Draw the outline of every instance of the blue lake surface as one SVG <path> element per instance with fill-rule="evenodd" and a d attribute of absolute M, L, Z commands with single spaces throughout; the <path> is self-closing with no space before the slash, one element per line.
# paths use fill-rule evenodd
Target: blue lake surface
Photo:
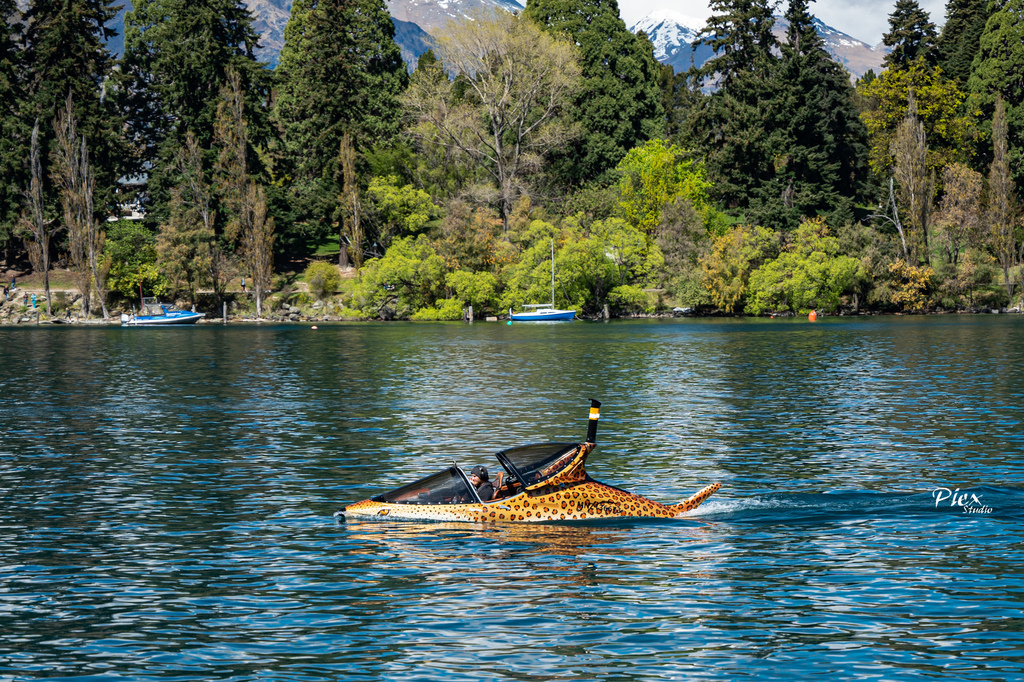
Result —
<path fill-rule="evenodd" d="M 734 680 L 741 679 L 1024 680 L 1024 317 L 942 317 L 802 320 L 682 320 L 516 324 L 372 324 L 168 329 L 0 328 L 4 359 L 0 366 L 0 680 L 445 680 Z M 715 480 L 724 488 L 684 519 L 529 526 L 335 521 L 334 510 L 457 463 L 498 468 L 491 453 L 514 444 L 584 438 L 589 397 L 603 401 L 598 448 L 587 463 L 593 478 L 672 504 Z"/>

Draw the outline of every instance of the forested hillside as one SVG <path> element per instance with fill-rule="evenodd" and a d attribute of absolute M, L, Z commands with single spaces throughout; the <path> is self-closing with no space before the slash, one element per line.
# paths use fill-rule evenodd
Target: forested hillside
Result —
<path fill-rule="evenodd" d="M 0 0 L 7 22 L 0 37 L 0 179 L 0 242 L 6 270 L 38 278 L 49 313 L 105 314 L 147 294 L 219 311 L 223 302 L 257 317 L 284 305 L 347 318 L 459 319 L 468 305 L 480 316 L 550 299 L 551 243 L 555 243 L 555 304 L 588 315 L 631 315 L 685 308 L 706 312 L 769 313 L 950 310 L 1020 305 L 1024 245 L 1018 192 L 1024 179 L 1024 0 L 951 0 L 941 34 L 915 0 L 897 0 L 891 11 L 884 68 L 853 83 L 825 49 L 806 0 L 785 5 L 785 41 L 778 40 L 774 4 L 761 0 L 717 0 L 696 44 L 717 56 L 681 74 L 656 62 L 650 41 L 627 30 L 613 1 L 530 0 L 520 14 L 486 8 L 434 31 L 435 48 L 420 55 L 411 74 L 395 41 L 395 26 L 383 0 L 294 0 L 275 69 L 260 61 L 253 14 L 241 0 L 135 0 L 124 18 L 123 56 L 109 51 L 116 3 L 105 0 L 32 1 L 21 11 L 14 0 Z M 75 294 L 52 297 L 47 277 L 56 265 Z"/>

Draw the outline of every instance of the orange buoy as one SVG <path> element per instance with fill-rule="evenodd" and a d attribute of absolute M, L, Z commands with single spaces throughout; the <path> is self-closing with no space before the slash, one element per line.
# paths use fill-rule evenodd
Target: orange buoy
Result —
<path fill-rule="evenodd" d="M 310 328 L 313 330 L 317 330 L 319 328 L 315 325 L 314 325 Z"/>
<path fill-rule="evenodd" d="M 816 321 L 817 317 L 816 310 L 811 310 L 808 316 L 808 320 L 812 322 Z"/>

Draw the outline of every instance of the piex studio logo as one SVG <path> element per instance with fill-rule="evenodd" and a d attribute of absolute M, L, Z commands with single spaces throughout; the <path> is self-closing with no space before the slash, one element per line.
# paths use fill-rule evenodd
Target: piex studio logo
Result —
<path fill-rule="evenodd" d="M 938 488 L 933 491 L 932 495 L 935 500 L 935 506 L 937 507 L 948 500 L 950 508 L 959 506 L 964 514 L 987 514 L 992 512 L 992 508 L 985 505 L 977 494 L 971 493 L 960 493 L 960 488 L 953 490 L 946 488 Z"/>

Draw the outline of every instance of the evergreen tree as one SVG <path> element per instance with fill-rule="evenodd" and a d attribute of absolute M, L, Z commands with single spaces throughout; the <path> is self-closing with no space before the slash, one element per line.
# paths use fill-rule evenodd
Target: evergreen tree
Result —
<path fill-rule="evenodd" d="M 904 69 L 918 58 L 923 57 L 928 66 L 935 66 L 937 55 L 935 48 L 937 37 L 936 27 L 925 10 L 918 4 L 917 0 L 897 0 L 894 11 L 889 17 L 890 30 L 883 35 L 883 44 L 893 50 L 884 58 L 883 65 L 888 68 Z"/>
<path fill-rule="evenodd" d="M 25 170 L 23 160 L 27 155 L 25 145 L 28 132 L 19 115 L 19 106 L 23 99 L 21 58 L 22 54 L 19 14 L 15 0 L 0 0 L 0 14 L 5 19 L 0 25 L 0 245 L 8 245 L 18 213 L 23 202 L 20 193 L 25 187 Z"/>
<path fill-rule="evenodd" d="M 771 77 L 776 61 L 772 51 L 779 46 L 772 32 L 772 5 L 766 0 L 717 0 L 711 4 L 714 12 L 698 41 L 714 49 L 718 55 L 699 69 L 691 70 L 689 76 L 695 89 L 715 84 L 719 86 L 694 116 L 695 135 L 700 149 L 706 154 L 709 177 L 715 184 L 715 194 L 726 206 L 746 207 L 753 191 L 772 179 L 775 171 L 771 150 L 778 145 L 775 123 L 778 117 L 771 103 L 775 94 Z"/>
<path fill-rule="evenodd" d="M 138 169 L 148 169 L 151 200 L 150 217 L 156 222 L 167 221 L 168 188 L 176 183 L 174 176 L 175 160 L 188 135 L 192 135 L 201 149 L 211 150 L 222 89 L 228 81 L 229 72 L 237 72 L 245 98 L 245 113 L 252 147 L 266 146 L 271 134 L 267 106 L 272 76 L 254 56 L 259 37 L 252 26 L 253 17 L 241 0 L 135 0 L 133 10 L 125 16 L 124 85 L 119 95 L 127 116 Z M 214 152 L 205 150 L 206 168 L 212 167 Z M 254 171 L 260 167 L 254 152 L 249 165 Z"/>
<path fill-rule="evenodd" d="M 525 14 L 551 33 L 569 34 L 578 47 L 583 81 L 575 97 L 573 118 L 582 126 L 582 135 L 552 159 L 553 175 L 565 184 L 580 184 L 600 178 L 612 169 L 630 149 L 647 140 L 659 137 L 664 133 L 664 117 L 659 86 L 660 66 L 654 58 L 652 46 L 646 38 L 630 33 L 621 19 L 616 0 L 528 0 Z"/>
<path fill-rule="evenodd" d="M 65 0 L 59 3 L 48 0 L 32 0 L 23 16 L 26 22 L 24 67 L 27 75 L 24 105 L 20 113 L 23 125 L 30 126 L 34 120 L 39 120 L 39 143 L 42 151 L 41 162 L 44 175 L 49 175 L 50 151 L 54 137 L 53 120 L 70 95 L 79 132 L 87 139 L 96 174 L 98 206 L 111 202 L 116 169 L 120 162 L 120 123 L 116 112 L 104 92 L 116 61 L 104 44 L 117 33 L 106 25 L 116 15 L 117 9 L 109 0 Z M 45 202 L 50 203 L 54 198 L 52 187 Z"/>
<path fill-rule="evenodd" d="M 782 56 L 771 80 L 773 96 L 768 109 L 772 144 L 770 149 L 774 173 L 772 179 L 756 189 L 755 212 L 761 221 L 792 229 L 798 225 L 802 217 L 844 208 L 850 218 L 853 199 L 865 177 L 867 169 L 867 131 L 854 105 L 854 92 L 845 69 L 830 57 L 808 11 L 808 0 L 791 0 L 785 16 L 789 24 L 786 43 L 781 46 Z"/>
<path fill-rule="evenodd" d="M 671 65 L 662 65 L 659 80 L 662 98 L 662 107 L 665 113 L 665 137 L 668 141 L 684 147 L 695 147 L 692 133 L 693 129 L 693 117 L 701 110 L 705 96 L 699 89 L 691 88 L 687 72 L 676 73 Z"/>
<path fill-rule="evenodd" d="M 778 1 L 766 0 L 714 0 L 709 7 L 713 13 L 707 24 L 700 32 L 693 46 L 706 45 L 712 49 L 716 56 L 697 69 L 694 74 L 703 82 L 717 79 L 721 87 L 728 88 L 734 80 L 749 72 L 763 72 L 770 69 L 774 60 L 772 52 L 779 47 L 772 30 L 774 25 L 773 11 Z"/>
<path fill-rule="evenodd" d="M 279 82 L 275 114 L 283 130 L 282 160 L 292 178 L 300 218 L 316 221 L 325 226 L 332 222 L 337 209 L 340 183 L 339 151 L 343 137 L 348 132 L 355 152 L 363 153 L 375 146 L 392 140 L 400 131 L 402 115 L 398 98 L 408 84 L 408 74 L 394 37 L 394 26 L 383 0 L 298 0 L 293 4 L 277 71 Z M 434 53 L 425 53 L 420 62 L 432 59 Z"/>
<path fill-rule="evenodd" d="M 1010 171 L 1017 185 L 1024 186 L 1024 0 L 1006 0 L 999 9 L 989 19 L 980 40 L 980 48 L 972 64 L 968 85 L 972 106 L 980 108 L 985 118 L 991 120 L 994 115 L 996 99 L 1001 97 L 1004 103 L 1007 128 L 1008 155 Z"/>
<path fill-rule="evenodd" d="M 949 0 L 946 12 L 946 21 L 938 37 L 936 45 L 938 63 L 947 78 L 958 80 L 962 87 L 968 79 L 972 62 L 980 47 L 980 38 L 989 17 L 994 10 L 994 5 L 988 0 Z"/>

